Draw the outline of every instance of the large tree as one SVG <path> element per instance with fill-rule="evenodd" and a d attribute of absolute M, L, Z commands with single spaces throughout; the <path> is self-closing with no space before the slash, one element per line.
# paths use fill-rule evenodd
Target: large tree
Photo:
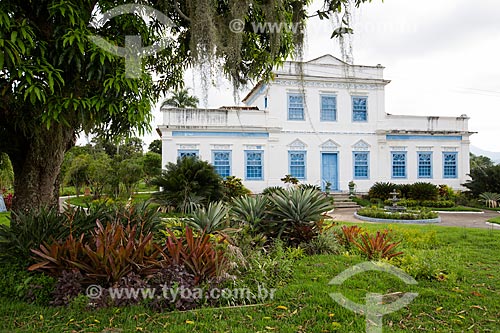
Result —
<path fill-rule="evenodd" d="M 35 1 L 1 0 L 0 5 L 0 152 L 6 152 L 11 159 L 15 175 L 14 211 L 58 204 L 59 174 L 65 151 L 74 146 L 76 134 L 82 131 L 109 136 L 125 135 L 133 131 L 140 133 L 150 129 L 151 105 L 167 92 L 182 87 L 184 68 L 198 63 L 205 69 L 218 65 L 237 86 L 251 79 L 270 78 L 271 69 L 287 58 L 302 44 L 302 30 L 287 29 L 273 32 L 253 29 L 252 23 L 276 22 L 302 24 L 307 18 L 306 7 L 309 1 L 283 0 L 231 0 L 227 1 L 195 0 L 166 1 L 144 0 L 139 4 L 151 6 L 166 15 L 172 22 L 167 26 L 152 15 L 146 22 L 137 13 L 120 15 L 100 23 L 95 22 L 105 13 L 119 5 L 135 1 L 107 0 L 39 0 Z M 141 35 L 142 45 L 151 45 L 162 40 L 162 48 L 139 63 L 143 70 L 136 73 L 140 77 L 129 77 L 125 69 L 125 58 L 115 55 L 92 43 L 90 36 L 100 36 L 113 45 L 124 46 L 127 36 Z M 349 0 L 325 0 L 325 7 L 313 15 L 322 18 L 345 7 Z M 239 33 L 234 31 L 234 19 L 244 21 L 244 29 Z M 357 5 L 368 0 L 354 0 Z"/>

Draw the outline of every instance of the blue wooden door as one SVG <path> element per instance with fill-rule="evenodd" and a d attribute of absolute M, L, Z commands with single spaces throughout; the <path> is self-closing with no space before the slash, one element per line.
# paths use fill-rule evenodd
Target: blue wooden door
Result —
<path fill-rule="evenodd" d="M 321 169 L 322 177 L 322 189 L 325 190 L 327 182 L 331 183 L 330 188 L 331 191 L 338 191 L 338 158 L 337 153 L 321 153 L 322 165 L 322 171 Z"/>

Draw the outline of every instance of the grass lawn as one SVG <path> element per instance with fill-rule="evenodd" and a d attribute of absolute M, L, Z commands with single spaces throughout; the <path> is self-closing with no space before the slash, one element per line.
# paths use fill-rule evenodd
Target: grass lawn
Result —
<path fill-rule="evenodd" d="M 489 222 L 499 224 L 500 224 L 500 216 L 498 217 L 492 218 L 487 221 Z"/>
<path fill-rule="evenodd" d="M 228 308 L 208 308 L 184 312 L 156 313 L 142 307 L 134 307 L 93 311 L 85 311 L 77 306 L 66 308 L 46 308 L 13 301 L 9 299 L 0 299 L 0 312 L 2 316 L 0 331 L 13 332 L 345 332 L 365 332 L 365 318 L 341 307 L 329 297 L 329 293 L 339 292 L 355 302 L 365 304 L 364 298 L 367 292 L 386 294 L 397 292 L 414 292 L 420 295 L 409 305 L 394 313 L 384 316 L 384 332 L 415 332 L 419 331 L 454 332 L 497 332 L 500 325 L 500 262 L 497 257 L 500 252 L 500 231 L 433 226 L 363 224 L 363 228 L 373 231 L 391 227 L 399 238 L 404 239 L 402 244 L 408 268 L 432 274 L 437 271 L 441 272 L 440 278 L 417 277 L 418 285 L 406 285 L 397 278 L 386 273 L 368 272 L 357 274 L 338 286 L 328 285 L 329 281 L 347 268 L 365 260 L 352 254 L 307 256 L 296 263 L 293 277 L 286 286 L 278 289 L 273 301 L 255 306 Z"/>
<path fill-rule="evenodd" d="M 93 200 L 92 196 L 81 196 L 79 197 L 71 198 L 65 201 L 73 205 L 86 207 L 88 203 L 89 205 Z M 133 195 L 132 198 L 134 202 L 140 202 L 145 201 L 151 198 L 151 193 L 139 193 Z M 121 199 L 117 201 L 121 201 L 126 202 L 128 201 L 125 199 Z"/>
<path fill-rule="evenodd" d="M 10 223 L 9 216 L 10 218 L 10 212 L 4 212 L 0 213 L 0 225 L 9 225 Z"/>

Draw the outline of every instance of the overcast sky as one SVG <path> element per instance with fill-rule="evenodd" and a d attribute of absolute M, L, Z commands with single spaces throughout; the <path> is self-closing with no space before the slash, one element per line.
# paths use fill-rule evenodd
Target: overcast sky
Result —
<path fill-rule="evenodd" d="M 384 0 L 374 0 L 355 11 L 353 16 L 355 33 L 352 38 L 354 64 L 371 65 L 381 64 L 386 67 L 384 77 L 392 81 L 386 88 L 386 112 L 393 114 L 405 114 L 445 116 L 459 116 L 466 113 L 470 118 L 469 130 L 479 132 L 471 137 L 472 144 L 486 150 L 500 152 L 500 2 L 496 0 Z M 304 59 L 309 60 L 328 53 L 341 58 L 338 42 L 329 38 L 332 31 L 332 23 L 315 19 L 309 21 Z M 210 89 L 208 107 L 234 104 L 232 90 L 228 84 L 219 80 L 219 87 Z M 186 74 L 186 83 L 201 100 L 202 92 L 196 75 Z M 320 8 L 320 2 L 316 0 L 310 8 L 312 12 Z M 161 121 L 159 112 L 155 110 L 155 128 Z M 147 143 L 158 136 L 154 133 L 144 138 Z M 249 91 L 241 91 L 242 98 Z"/>

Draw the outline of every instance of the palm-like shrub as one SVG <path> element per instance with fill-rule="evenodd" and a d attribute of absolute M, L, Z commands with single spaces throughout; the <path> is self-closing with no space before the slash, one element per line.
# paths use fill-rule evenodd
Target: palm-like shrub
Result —
<path fill-rule="evenodd" d="M 317 236 L 320 230 L 320 222 L 323 218 L 322 214 L 332 208 L 331 201 L 321 193 L 313 189 L 292 188 L 274 194 L 269 197 L 271 205 L 271 214 L 275 223 L 274 227 L 275 237 L 284 239 L 290 244 L 299 244 L 302 242 L 307 242 Z"/>
<path fill-rule="evenodd" d="M 497 208 L 498 206 L 498 201 L 500 201 L 500 194 L 496 193 L 488 192 L 484 192 L 479 195 L 481 201 L 483 201 L 487 207 L 492 208 Z"/>
<path fill-rule="evenodd" d="M 167 163 L 166 170 L 161 173 L 163 174 L 152 181 L 153 185 L 160 186 L 163 190 L 153 194 L 153 200 L 161 205 L 174 207 L 177 211 L 188 212 L 193 208 L 194 204 L 205 204 L 208 202 L 220 200 L 222 196 L 222 192 L 221 179 L 212 165 L 195 157 L 186 157 L 178 159 L 176 163 Z"/>
<path fill-rule="evenodd" d="M 378 199 L 385 200 L 390 198 L 391 197 L 390 193 L 397 188 L 397 185 L 393 183 L 387 182 L 377 182 L 370 188 L 369 193 L 369 195 L 370 199 Z"/>
<path fill-rule="evenodd" d="M 421 201 L 428 200 L 437 200 L 439 193 L 439 188 L 435 185 L 431 183 L 423 182 L 417 182 L 412 184 L 410 188 L 409 195 L 409 199 Z"/>
<path fill-rule="evenodd" d="M 220 232 L 229 227 L 228 214 L 228 208 L 221 202 L 217 202 L 215 203 L 211 203 L 206 207 L 201 207 L 193 212 L 187 220 L 187 224 L 196 231 L 203 232 L 207 234 L 213 234 L 217 232 Z"/>
<path fill-rule="evenodd" d="M 234 199 L 232 204 L 231 213 L 231 217 L 238 222 L 243 223 L 248 225 L 251 232 L 254 233 L 258 232 L 261 228 L 261 224 L 267 217 L 267 207 L 269 202 L 268 197 L 264 195 L 258 196 L 244 196 Z"/>

